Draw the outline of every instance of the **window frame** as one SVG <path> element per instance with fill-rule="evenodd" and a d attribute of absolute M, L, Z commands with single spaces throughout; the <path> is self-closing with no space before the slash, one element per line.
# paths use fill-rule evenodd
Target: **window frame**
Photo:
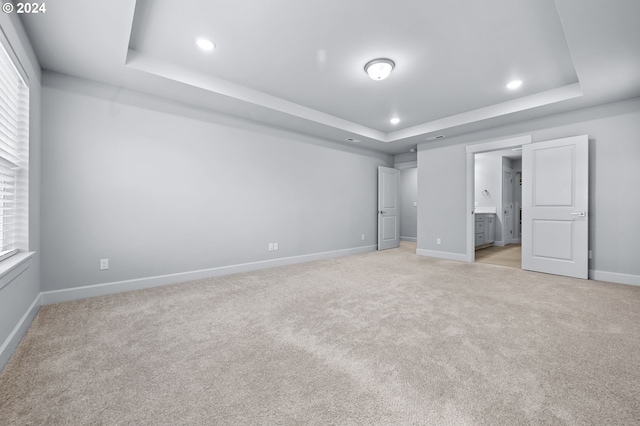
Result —
<path fill-rule="evenodd" d="M 1 250 L 6 238 L 0 238 L 0 289 L 7 284 L 6 279 L 11 278 L 10 273 L 16 269 L 33 255 L 29 250 L 29 152 L 30 140 L 29 136 L 30 122 L 30 90 L 28 76 L 4 32 L 0 31 L 0 66 L 0 78 L 5 86 L 0 88 L 6 90 L 15 90 L 14 99 L 9 100 L 6 91 L 0 93 L 6 99 L 0 99 L 2 117 L 4 134 L 0 135 L 0 139 L 5 139 L 0 142 L 0 166 L 2 175 L 6 177 L 4 182 L 0 182 L 4 190 L 11 186 L 12 191 L 2 192 L 0 199 L 0 230 L 6 231 L 9 224 L 4 222 L 7 218 L 3 213 L 9 209 L 6 205 L 13 203 L 13 219 L 12 228 L 5 233 L 12 233 L 9 239 L 11 244 L 7 249 Z M 5 171 L 12 168 L 13 176 Z M 13 201 L 6 197 L 13 193 Z M 14 125 L 11 129 L 7 124 Z M 15 83 L 15 87 L 10 86 Z"/>

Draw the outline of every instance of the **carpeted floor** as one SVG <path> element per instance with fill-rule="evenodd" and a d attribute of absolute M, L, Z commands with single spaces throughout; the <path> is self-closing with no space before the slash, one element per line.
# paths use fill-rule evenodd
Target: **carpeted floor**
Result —
<path fill-rule="evenodd" d="M 522 248 L 520 244 L 510 244 L 505 246 L 492 246 L 475 251 L 475 258 L 476 262 L 519 268 L 523 267 L 521 259 L 522 255 Z"/>
<path fill-rule="evenodd" d="M 402 248 L 41 307 L 36 319 L 0 377 L 0 424 L 9 425 L 147 424 L 152 425 L 203 424 L 226 425 L 252 424 L 481 425 L 605 425 L 640 424 L 640 287 L 572 279 L 477 263 L 469 264 L 415 256 L 415 244 L 403 243 Z"/>

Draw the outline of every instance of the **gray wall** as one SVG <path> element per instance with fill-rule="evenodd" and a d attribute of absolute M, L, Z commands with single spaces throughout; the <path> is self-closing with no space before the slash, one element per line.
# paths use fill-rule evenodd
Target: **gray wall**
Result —
<path fill-rule="evenodd" d="M 30 92 L 30 142 L 29 153 L 30 157 L 29 180 L 29 251 L 36 252 L 29 262 L 30 267 L 0 290 L 0 349 L 0 370 L 3 367 L 28 325 L 32 316 L 21 324 L 21 320 L 35 301 L 35 309 L 31 312 L 31 316 L 37 312 L 40 289 L 40 167 L 40 123 L 41 101 L 40 67 L 16 14 L 9 14 L 1 13 L 0 18 L 0 26 L 28 75 Z"/>
<path fill-rule="evenodd" d="M 593 258 L 590 262 L 590 270 L 619 274 L 627 274 L 637 278 L 640 274 L 640 264 L 637 260 L 637 244 L 640 239 L 640 229 L 635 212 L 640 211 L 640 192 L 630 189 L 640 178 L 640 97 L 631 100 L 478 132 L 432 143 L 425 143 L 419 146 L 418 161 L 419 174 L 418 215 L 418 250 L 434 250 L 455 254 L 466 254 L 466 145 L 515 136 L 531 134 L 534 142 L 585 134 L 589 134 L 590 152 L 590 209 L 589 244 L 593 252 Z M 444 238 L 441 246 L 436 246 L 436 237 Z M 419 208 L 428 203 L 429 208 Z"/>
<path fill-rule="evenodd" d="M 459 254 L 465 252 L 466 216 L 466 155 L 465 146 L 460 144 L 453 144 L 448 146 L 443 144 L 438 150 L 421 148 L 418 153 L 418 238 L 417 249 Z M 441 239 L 441 245 L 436 244 L 437 238 Z"/>
<path fill-rule="evenodd" d="M 417 207 L 413 204 L 417 202 L 417 167 L 400 170 L 400 235 L 401 239 L 413 241 L 417 238 Z"/>
<path fill-rule="evenodd" d="M 324 141 L 201 111 L 140 94 L 52 73 L 43 73 L 43 290 L 47 291 L 172 274 L 293 256 L 375 245 L 377 228 L 377 166 L 391 166 L 393 157 L 355 147 Z M 100 258 L 109 258 L 109 271 L 100 271 L 98 267 Z M 279 242 L 279 251 L 267 250 L 269 242 Z"/>
<path fill-rule="evenodd" d="M 408 153 L 403 153 L 395 155 L 394 158 L 394 167 L 397 167 L 396 168 L 404 163 L 409 163 L 418 161 L 417 160 L 417 152 L 406 152 Z"/>

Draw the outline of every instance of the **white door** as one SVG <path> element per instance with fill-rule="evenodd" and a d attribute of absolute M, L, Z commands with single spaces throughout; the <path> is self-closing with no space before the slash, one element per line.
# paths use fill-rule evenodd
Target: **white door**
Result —
<path fill-rule="evenodd" d="M 514 208 L 513 197 L 513 184 L 514 178 L 512 169 L 507 167 L 503 167 L 502 197 L 503 219 L 503 240 L 505 244 L 511 244 L 514 236 L 513 231 L 513 212 Z"/>
<path fill-rule="evenodd" d="M 588 135 L 573 137 L 531 144 L 523 146 L 523 178 L 522 269 L 588 279 Z"/>
<path fill-rule="evenodd" d="M 380 166 L 378 168 L 378 250 L 382 250 L 386 249 L 399 247 L 399 217 L 398 198 L 399 176 L 399 170 L 397 169 Z"/>

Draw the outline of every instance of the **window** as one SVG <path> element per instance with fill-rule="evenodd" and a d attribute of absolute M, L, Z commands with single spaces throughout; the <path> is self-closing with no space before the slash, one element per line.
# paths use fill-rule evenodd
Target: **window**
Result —
<path fill-rule="evenodd" d="M 0 42 L 0 261 L 6 259 L 19 251 L 28 249 L 28 228 L 27 224 L 28 214 L 28 172 L 27 167 L 28 163 L 29 127 L 29 90 L 24 78 L 4 45 Z"/>

